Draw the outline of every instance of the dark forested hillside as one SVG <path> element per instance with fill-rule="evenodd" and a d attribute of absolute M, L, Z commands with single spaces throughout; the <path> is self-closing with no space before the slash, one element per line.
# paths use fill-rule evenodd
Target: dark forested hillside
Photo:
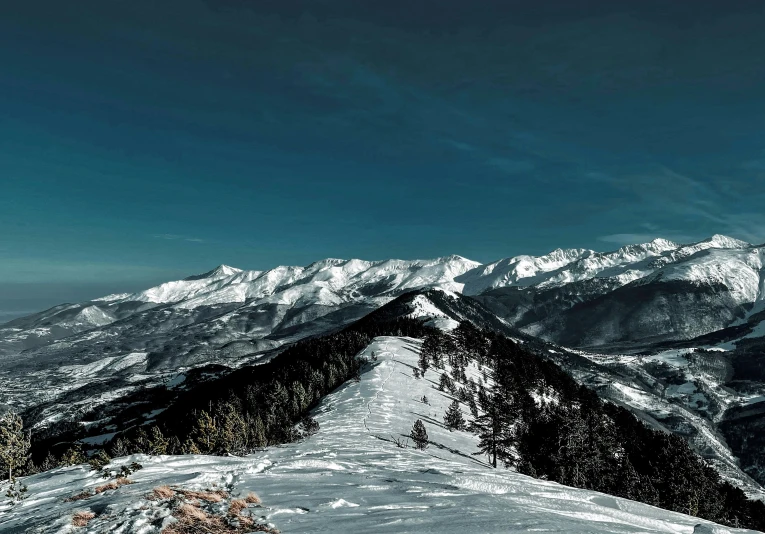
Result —
<path fill-rule="evenodd" d="M 573 486 L 600 491 L 726 524 L 761 529 L 765 528 L 765 504 L 747 499 L 742 491 L 721 480 L 719 474 L 694 452 L 682 437 L 648 428 L 626 409 L 601 400 L 593 391 L 576 383 L 571 376 L 554 363 L 535 354 L 501 335 L 479 330 L 463 322 L 451 337 L 432 330 L 423 346 L 439 347 L 426 356 L 425 367 L 439 367 L 439 361 L 447 359 L 453 370 L 441 384 L 455 392 L 461 401 L 467 402 L 475 416 L 469 426 L 481 439 L 481 451 L 494 466 L 512 467 L 523 473 Z M 464 369 L 470 360 L 489 370 L 486 382 L 477 385 L 464 379 Z M 458 387 L 460 376 L 466 387 Z"/>

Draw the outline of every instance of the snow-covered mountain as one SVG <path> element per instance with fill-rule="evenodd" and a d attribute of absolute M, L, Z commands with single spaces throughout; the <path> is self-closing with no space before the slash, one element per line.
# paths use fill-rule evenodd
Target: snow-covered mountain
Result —
<path fill-rule="evenodd" d="M 72 522 L 76 513 L 88 524 L 75 530 L 87 533 L 157 533 L 174 523 L 179 507 L 170 496 L 192 491 L 203 492 L 217 491 L 211 503 L 200 497 L 194 501 L 200 517 L 226 517 L 233 499 L 257 492 L 262 502 L 246 506 L 243 513 L 284 532 L 341 532 L 376 533 L 420 532 L 449 534 L 466 532 L 501 533 L 540 531 L 578 534 L 627 533 L 743 534 L 751 531 L 722 527 L 704 520 L 617 497 L 532 478 L 505 469 L 490 469 L 481 456 L 475 456 L 476 436 L 457 430 L 451 432 L 438 424 L 452 399 L 448 393 L 439 392 L 431 381 L 414 379 L 410 370 L 417 365 L 421 341 L 409 338 L 378 337 L 363 351 L 366 356 L 376 355 L 377 363 L 356 382 L 350 382 L 325 398 L 315 412 L 321 430 L 305 441 L 276 447 L 244 457 L 176 456 L 135 456 L 114 460 L 114 466 L 138 461 L 144 467 L 128 477 L 134 483 L 96 493 L 94 489 L 105 480 L 86 466 L 69 467 L 23 478 L 29 489 L 29 498 L 13 507 L 0 504 L 0 531 L 12 533 L 41 532 L 61 533 L 73 531 Z M 424 451 L 396 446 L 395 439 L 405 440 L 415 419 L 424 419 L 431 445 Z M 477 366 L 466 369 L 471 378 L 481 379 Z"/>
<path fill-rule="evenodd" d="M 566 346 L 596 346 L 598 351 L 631 349 L 657 342 L 686 340 L 731 328 L 746 329 L 740 336 L 757 337 L 761 331 L 754 323 L 763 307 L 763 249 L 725 236 L 715 236 L 686 246 L 660 239 L 603 253 L 580 249 L 557 250 L 541 257 L 519 256 L 484 265 L 457 256 L 411 261 L 396 260 L 374 261 L 326 259 L 304 267 L 281 266 L 267 271 L 246 271 L 223 265 L 208 272 L 130 294 L 111 295 L 85 303 L 63 305 L 0 325 L 0 403 L 22 409 L 53 404 L 76 391 L 81 392 L 62 405 L 79 413 L 104 396 L 166 381 L 187 369 L 213 363 L 234 366 L 256 359 L 294 340 L 332 330 L 352 322 L 409 291 L 434 289 L 471 296 L 483 305 L 480 322 L 494 329 L 517 328 L 534 336 Z M 41 408 L 35 417 L 37 423 L 58 420 L 61 410 L 56 408 L 52 414 Z M 23 376 L 45 386 L 29 394 Z"/>
<path fill-rule="evenodd" d="M 604 253 L 581 249 L 557 250 L 541 257 L 519 256 L 484 265 L 457 256 L 411 261 L 394 260 L 374 261 L 326 259 L 304 267 L 281 266 L 267 271 L 245 271 L 223 265 L 207 273 L 167 283 L 133 294 L 110 295 L 87 303 L 58 306 L 38 314 L 12 321 L 0 327 L 0 354 L 13 354 L 25 349 L 49 345 L 54 350 L 80 345 L 90 345 L 115 336 L 134 349 L 157 350 L 145 338 L 191 336 L 218 345 L 243 338 L 276 340 L 313 333 L 350 321 L 410 290 L 436 287 L 477 297 L 499 317 L 533 335 L 569 346 L 597 346 L 606 344 L 688 339 L 713 332 L 745 320 L 753 312 L 763 309 L 763 249 L 731 238 L 717 235 L 692 245 L 680 245 L 661 239 Z"/>
<path fill-rule="evenodd" d="M 660 239 L 604 253 L 581 249 L 557 250 L 541 257 L 520 256 L 485 265 L 457 256 L 411 261 L 396 260 L 374 261 L 328 259 L 303 267 L 279 267 L 266 271 L 246 271 L 223 265 L 208 272 L 131 294 L 111 295 L 85 303 L 62 305 L 0 326 L 0 411 L 9 406 L 21 411 L 38 430 L 71 424 L 96 425 L 82 417 L 98 406 L 112 406 L 112 412 L 143 403 L 145 419 L 162 406 L 148 392 L 185 381 L 203 380 L 221 370 L 266 359 L 292 341 L 338 329 L 376 310 L 396 316 L 419 316 L 447 330 L 464 319 L 519 339 L 535 337 L 560 345 L 585 349 L 578 352 L 559 350 L 562 361 L 582 382 L 601 389 L 602 394 L 644 413 L 660 427 L 690 436 L 707 455 L 736 472 L 736 462 L 744 458 L 744 468 L 761 482 L 765 479 L 765 464 L 752 437 L 765 427 L 765 414 L 757 400 L 765 391 L 760 355 L 765 354 L 765 281 L 763 259 L 765 249 L 720 235 L 684 246 Z M 657 354 L 672 348 L 655 344 L 679 344 L 688 349 L 715 348 L 726 351 L 719 365 L 726 369 L 706 382 L 682 364 L 668 370 L 636 353 Z M 667 380 L 689 385 L 674 391 Z M 620 393 L 602 384 L 621 384 Z M 650 407 L 640 400 L 644 394 L 652 399 Z"/>

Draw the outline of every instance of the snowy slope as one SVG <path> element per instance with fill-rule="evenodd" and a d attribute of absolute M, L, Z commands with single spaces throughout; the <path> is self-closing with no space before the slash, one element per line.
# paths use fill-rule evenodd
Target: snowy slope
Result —
<path fill-rule="evenodd" d="M 238 497 L 254 491 L 262 498 L 262 506 L 251 510 L 285 533 L 324 532 L 390 533 L 411 532 L 454 534 L 472 532 L 663 533 L 686 534 L 752 532 L 718 527 L 696 518 L 589 491 L 575 489 L 488 467 L 481 457 L 473 456 L 476 441 L 470 434 L 446 431 L 438 423 L 451 399 L 435 389 L 437 376 L 432 370 L 424 380 L 414 380 L 411 369 L 416 365 L 420 342 L 410 338 L 377 338 L 364 352 L 379 356 L 374 368 L 367 370 L 359 383 L 349 383 L 324 399 L 316 414 L 322 430 L 304 442 L 274 448 L 241 459 L 197 456 L 156 457 L 136 456 L 115 461 L 121 464 L 136 460 L 145 467 L 130 477 L 135 483 L 83 500 L 66 503 L 64 499 L 104 481 L 83 467 L 64 468 L 25 478 L 31 496 L 19 506 L 0 508 L 0 531 L 7 534 L 24 532 L 155 533 L 168 522 L 169 502 L 145 499 L 159 485 L 201 490 L 221 488 Z M 417 417 L 424 421 L 432 444 L 426 451 L 397 447 L 391 440 L 406 435 Z M 69 525 L 74 511 L 91 511 L 97 514 L 87 527 L 75 529 Z M 429 404 L 420 401 L 426 394 Z"/>

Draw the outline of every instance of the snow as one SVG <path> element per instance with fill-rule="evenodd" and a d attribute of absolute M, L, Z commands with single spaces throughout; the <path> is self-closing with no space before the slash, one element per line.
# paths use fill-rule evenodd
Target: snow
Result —
<path fill-rule="evenodd" d="M 13 508 L 0 504 L 0 532 L 72 532 L 71 515 L 78 510 L 93 510 L 98 516 L 77 532 L 158 533 L 170 513 L 167 502 L 145 499 L 154 487 L 165 484 L 188 489 L 223 488 L 238 497 L 254 490 L 263 500 L 263 508 L 254 509 L 284 533 L 321 532 L 386 533 L 411 532 L 452 534 L 501 532 L 638 533 L 748 532 L 719 527 L 695 518 L 619 498 L 530 478 L 505 469 L 490 469 L 482 457 L 471 454 L 476 450 L 475 436 L 462 432 L 449 432 L 439 424 L 451 398 L 437 390 L 437 371 L 429 370 L 424 379 L 414 380 L 411 370 L 417 363 L 421 341 L 409 338 L 376 337 L 363 354 L 374 352 L 379 359 L 363 373 L 360 383 L 349 382 L 324 399 L 315 414 L 322 429 L 304 442 L 275 447 L 246 457 L 171 456 L 153 457 L 140 455 L 116 460 L 115 465 L 137 461 L 145 467 L 129 477 L 135 483 L 79 501 L 64 503 L 64 499 L 105 481 L 85 466 L 64 468 L 24 478 L 30 497 Z M 392 441 L 407 435 L 415 419 L 423 419 L 432 444 L 424 451 L 397 447 Z M 478 373 L 471 365 L 470 376 Z M 420 401 L 425 394 L 430 404 Z"/>
<path fill-rule="evenodd" d="M 180 373 L 169 380 L 164 384 L 168 388 L 172 388 L 181 385 L 186 379 L 186 375 L 182 373 Z"/>
<path fill-rule="evenodd" d="M 134 366 L 145 365 L 148 355 L 146 352 L 134 352 L 121 356 L 105 357 L 90 363 L 82 365 L 72 365 L 62 366 L 57 369 L 59 373 L 67 375 L 81 379 L 87 377 L 97 377 L 108 371 L 114 372 L 123 370 Z"/>
<path fill-rule="evenodd" d="M 752 498 L 763 499 L 765 495 L 760 484 L 750 478 L 741 467 L 740 463 L 717 429 L 717 425 L 725 416 L 727 408 L 754 403 L 763 395 L 760 389 L 744 395 L 725 386 L 726 363 L 722 358 L 715 362 L 719 356 L 700 354 L 695 358 L 690 357 L 701 348 L 690 347 L 663 351 L 647 355 L 599 354 L 562 349 L 585 357 L 603 367 L 598 373 L 573 369 L 574 376 L 581 382 L 597 390 L 602 397 L 627 407 L 657 428 L 669 431 L 679 429 L 693 447 L 712 463 L 723 479 L 740 488 Z M 678 380 L 667 381 L 660 378 L 666 370 Z M 707 361 L 706 365 L 694 365 L 691 361 Z M 667 369 L 656 369 L 656 363 Z"/>
<path fill-rule="evenodd" d="M 286 317 L 291 311 L 283 308 L 313 308 L 307 315 L 296 309 L 294 316 L 316 318 L 350 305 L 381 306 L 406 291 L 435 288 L 451 295 L 459 294 L 476 295 L 488 290 L 511 287 L 547 289 L 594 279 L 603 280 L 603 292 L 628 284 L 680 280 L 699 285 L 720 284 L 728 288 L 736 303 L 750 311 L 737 322 L 743 322 L 765 307 L 765 250 L 731 238 L 718 235 L 697 243 L 682 246 L 663 239 L 624 247 L 610 252 L 597 252 L 585 249 L 558 249 L 541 256 L 520 255 L 485 265 L 454 255 L 428 260 L 396 260 L 368 261 L 328 258 L 303 267 L 281 266 L 265 271 L 247 271 L 224 265 L 204 274 L 170 282 L 132 294 L 111 295 L 84 304 L 60 307 L 50 314 L 32 317 L 24 329 L 7 329 L 0 332 L 0 344 L 10 343 L 21 350 L 38 341 L 54 342 L 45 346 L 49 352 L 88 344 L 87 332 L 119 332 L 127 323 L 123 320 L 164 304 L 163 312 L 179 320 L 166 323 L 177 326 L 178 322 L 195 321 L 198 316 L 207 317 L 206 309 L 195 315 L 192 311 L 207 307 L 226 307 L 214 321 L 221 332 L 237 328 L 241 321 L 226 322 L 262 305 L 270 310 L 276 304 L 278 317 Z M 268 335 L 280 324 L 275 320 L 255 327 L 248 333 L 260 339 Z M 163 329 L 164 322 L 147 324 L 147 338 Z M 56 339 L 74 333 L 80 333 L 57 344 Z M 528 325 L 530 331 L 543 325 Z"/>

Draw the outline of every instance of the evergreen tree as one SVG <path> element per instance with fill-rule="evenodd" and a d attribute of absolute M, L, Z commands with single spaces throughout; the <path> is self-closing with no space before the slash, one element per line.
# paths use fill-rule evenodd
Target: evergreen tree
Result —
<path fill-rule="evenodd" d="M 111 460 L 108 454 L 101 448 L 96 454 L 92 456 L 88 462 L 92 470 L 97 471 L 101 471 Z"/>
<path fill-rule="evenodd" d="M 169 440 L 165 438 L 163 434 L 158 426 L 153 426 L 151 430 L 151 434 L 149 441 L 148 453 L 154 455 L 165 455 L 168 451 Z"/>
<path fill-rule="evenodd" d="M 249 429 L 250 433 L 250 443 L 252 447 L 259 448 L 267 446 L 268 444 L 266 429 L 260 415 L 256 415 Z"/>
<path fill-rule="evenodd" d="M 173 435 L 168 439 L 167 454 L 173 455 L 182 454 L 183 447 L 178 436 Z"/>
<path fill-rule="evenodd" d="M 120 437 L 116 439 L 111 449 L 111 457 L 116 458 L 127 456 L 131 453 L 131 447 L 130 443 L 126 440 Z"/>
<path fill-rule="evenodd" d="M 24 432 L 22 418 L 17 414 L 13 412 L 7 412 L 0 420 L 0 465 L 8 474 L 8 479 L 12 482 L 14 478 L 13 472 L 26 464 L 29 458 L 31 444 L 29 435 Z"/>
<path fill-rule="evenodd" d="M 195 441 L 191 438 L 187 438 L 182 447 L 183 454 L 190 455 L 196 455 L 201 454 L 201 452 Z"/>
<path fill-rule="evenodd" d="M 422 377 L 424 377 L 426 372 L 430 366 L 430 357 L 428 353 L 421 349 L 419 359 L 419 370 Z"/>
<path fill-rule="evenodd" d="M 423 371 L 427 369 L 428 362 L 432 362 L 434 368 L 443 369 L 443 364 L 442 351 L 443 345 L 441 332 L 434 331 L 425 336 L 421 349 L 420 358 L 420 366 Z M 423 362 L 425 363 L 425 367 L 423 367 Z"/>
<path fill-rule="evenodd" d="M 444 423 L 447 429 L 451 431 L 456 430 L 463 430 L 465 426 L 465 422 L 458 402 L 456 400 L 451 403 L 444 416 Z"/>
<path fill-rule="evenodd" d="M 55 458 L 51 452 L 48 452 L 42 463 L 40 465 L 40 471 L 43 472 L 51 470 L 57 468 L 60 464 L 59 460 Z"/>
<path fill-rule="evenodd" d="M 248 438 L 245 422 L 235 404 L 229 401 L 224 403 L 220 406 L 218 411 L 220 415 L 221 423 L 219 426 L 219 445 L 224 452 L 232 454 L 245 454 L 247 449 Z"/>
<path fill-rule="evenodd" d="M 452 392 L 455 387 L 453 381 L 450 376 L 446 372 L 442 372 L 440 376 L 438 389 L 441 391 L 445 391 Z"/>
<path fill-rule="evenodd" d="M 428 436 L 424 424 L 419 418 L 414 424 L 410 434 L 411 439 L 412 439 L 417 449 L 423 450 L 428 447 Z"/>
<path fill-rule="evenodd" d="M 150 439 L 144 427 L 140 427 L 136 433 L 135 437 L 132 441 L 133 449 L 134 450 L 130 452 L 139 452 L 145 454 L 150 454 L 151 443 Z"/>
<path fill-rule="evenodd" d="M 87 458 L 82 450 L 82 446 L 78 443 L 69 448 L 62 456 L 59 463 L 63 466 L 71 466 L 76 465 L 83 464 L 87 462 Z"/>
<path fill-rule="evenodd" d="M 191 432 L 199 450 L 203 453 L 210 453 L 214 451 L 218 443 L 218 428 L 215 420 L 208 412 L 203 410 L 197 420 L 195 429 Z"/>
<path fill-rule="evenodd" d="M 515 391 L 509 387 L 513 374 L 508 362 L 495 354 L 495 364 L 492 372 L 493 384 L 489 390 L 480 390 L 478 396 L 478 403 L 482 412 L 471 422 L 471 428 L 479 436 L 479 452 L 487 455 L 492 466 L 497 468 L 497 459 L 501 460 L 508 466 L 514 463 L 515 459 L 512 455 L 512 449 L 517 439 L 512 425 L 517 416 L 517 407 L 514 401 Z"/>

